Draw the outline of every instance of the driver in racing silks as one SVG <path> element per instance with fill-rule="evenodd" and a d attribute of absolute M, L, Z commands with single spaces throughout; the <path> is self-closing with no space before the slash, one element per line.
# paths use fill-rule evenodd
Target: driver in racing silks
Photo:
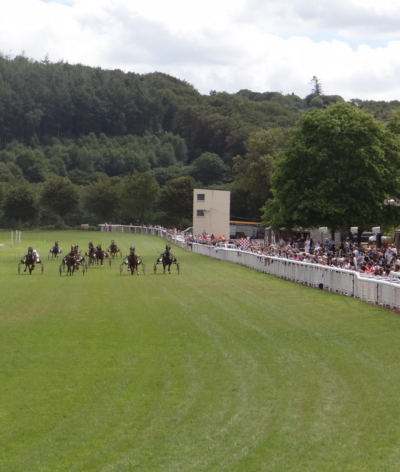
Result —
<path fill-rule="evenodd" d="M 78 264 L 85 262 L 85 259 L 79 251 L 79 245 L 75 245 L 75 256 L 76 254 Z"/>
<path fill-rule="evenodd" d="M 131 246 L 130 249 L 130 254 L 125 257 L 124 264 L 128 265 L 129 263 L 129 257 L 133 254 L 134 254 L 137 256 L 138 260 L 138 264 L 142 263 L 141 262 L 140 259 L 140 255 L 135 254 L 135 248 L 136 247 Z M 129 272 L 129 267 L 128 270 Z"/>
<path fill-rule="evenodd" d="M 115 240 L 111 240 L 111 243 L 109 247 L 108 246 L 108 250 L 110 253 L 113 248 L 114 250 L 115 245 L 116 247 Z"/>
<path fill-rule="evenodd" d="M 102 251 L 102 248 L 101 244 L 98 244 L 96 248 L 97 251 Z M 104 257 L 107 258 L 109 256 L 107 252 L 105 251 L 103 251 L 104 253 Z"/>
<path fill-rule="evenodd" d="M 37 251 L 33 249 L 31 248 L 33 247 L 29 247 L 28 249 L 28 253 L 22 260 L 21 258 L 21 263 L 26 263 L 26 259 L 27 255 L 31 253 L 36 257 L 36 261 L 37 263 L 41 263 L 40 257 Z"/>
<path fill-rule="evenodd" d="M 32 252 L 36 257 L 36 259 L 37 263 L 41 263 L 40 256 L 38 252 L 36 252 L 38 251 L 34 249 Z"/>
<path fill-rule="evenodd" d="M 171 251 L 171 247 L 170 245 L 166 245 L 166 248 L 164 252 L 162 253 L 160 253 L 160 261 L 162 261 L 164 256 L 167 256 L 169 252 L 169 254 L 174 264 L 176 262 L 176 258 L 175 257 L 172 253 Z"/>

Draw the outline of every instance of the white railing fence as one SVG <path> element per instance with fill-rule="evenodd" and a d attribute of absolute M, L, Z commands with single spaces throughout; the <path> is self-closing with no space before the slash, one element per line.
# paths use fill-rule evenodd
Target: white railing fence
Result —
<path fill-rule="evenodd" d="M 393 308 L 400 308 L 400 274 L 386 278 L 379 278 L 372 276 L 366 276 L 357 272 L 314 264 L 260 255 L 239 250 L 227 249 L 195 243 L 187 243 L 162 229 L 120 225 L 112 225 L 111 232 L 153 235 L 163 237 L 181 248 L 222 261 L 231 262 L 242 265 L 255 270 L 287 280 L 326 290 L 346 296 L 358 298 L 367 302 Z M 103 232 L 106 225 L 100 225 Z"/>
<path fill-rule="evenodd" d="M 211 246 L 193 243 L 191 248 L 193 252 L 226 261 L 240 264 L 255 270 L 291 281 L 326 290 L 343 295 L 361 299 L 368 302 L 392 308 L 400 308 L 400 278 L 388 278 L 368 276 L 352 271 L 319 265 L 267 256 L 263 256 L 238 250 L 215 248 Z"/>

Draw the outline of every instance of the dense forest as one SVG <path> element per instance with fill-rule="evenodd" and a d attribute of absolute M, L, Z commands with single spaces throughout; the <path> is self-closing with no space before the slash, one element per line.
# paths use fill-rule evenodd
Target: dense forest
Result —
<path fill-rule="evenodd" d="M 0 143 L 1 227 L 21 225 L 76 226 L 86 222 L 95 225 L 105 219 L 115 222 L 178 225 L 190 224 L 191 214 L 191 193 L 194 186 L 229 188 L 232 192 L 231 216 L 236 219 L 260 219 L 262 206 L 270 196 L 270 178 L 274 168 L 275 158 L 285 145 L 290 130 L 307 111 L 345 101 L 338 95 L 323 95 L 317 87 L 304 99 L 292 94 L 284 95 L 278 92 L 259 93 L 244 89 L 235 94 L 213 91 L 203 96 L 189 83 L 162 73 L 140 74 L 69 64 L 65 62 L 34 61 L 22 54 L 16 57 L 0 56 Z M 400 102 L 376 102 L 353 99 L 350 104 L 369 113 L 382 122 L 389 120 L 392 112 L 400 109 Z"/>

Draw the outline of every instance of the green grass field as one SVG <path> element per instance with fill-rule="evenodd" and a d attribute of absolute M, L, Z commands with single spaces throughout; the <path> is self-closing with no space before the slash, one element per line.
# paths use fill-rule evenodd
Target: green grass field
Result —
<path fill-rule="evenodd" d="M 148 268 L 147 275 L 119 275 L 119 258 L 112 267 L 92 267 L 86 275 L 59 276 L 57 260 L 47 260 L 47 254 L 56 239 L 66 251 L 73 242 L 86 249 L 89 240 L 109 246 L 110 233 L 62 232 L 24 232 L 21 246 L 0 248 L 0 470 L 9 472 L 100 471 L 106 472 L 145 471 L 400 471 L 400 316 L 355 300 L 293 284 L 240 267 L 172 248 L 182 267 L 179 276 L 174 266 L 172 275 L 153 274 L 152 268 L 158 254 L 165 246 L 165 240 L 151 236 L 111 234 L 125 254 L 133 243 Z M 31 276 L 17 273 L 18 256 L 30 245 L 38 249 L 45 264 L 43 275 L 37 268 Z M 0 233 L 0 242 L 10 242 L 9 233 Z"/>

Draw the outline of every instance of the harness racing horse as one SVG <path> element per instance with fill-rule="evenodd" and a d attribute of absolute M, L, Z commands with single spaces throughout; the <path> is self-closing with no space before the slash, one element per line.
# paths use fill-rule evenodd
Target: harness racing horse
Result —
<path fill-rule="evenodd" d="M 71 248 L 75 254 L 75 255 L 77 262 L 77 270 L 79 270 L 79 267 L 80 265 L 85 263 L 85 258 L 82 256 L 80 251 L 79 250 L 79 245 L 75 244 L 77 245 L 72 245 Z"/>
<path fill-rule="evenodd" d="M 29 272 L 30 276 L 35 267 L 35 264 L 39 262 L 37 255 L 34 252 L 32 247 L 28 247 L 28 252 L 25 258 L 21 259 L 21 263 L 26 265 L 25 266 L 24 273 L 28 268 Z M 19 267 L 18 270 L 19 272 Z"/>
<path fill-rule="evenodd" d="M 168 266 L 168 273 L 171 274 L 171 270 L 170 269 L 171 265 L 174 261 L 174 259 L 175 259 L 173 255 L 170 251 L 171 247 L 168 245 L 166 245 L 165 252 L 161 255 L 164 272 L 164 274 L 166 273 L 166 269 Z"/>
<path fill-rule="evenodd" d="M 115 257 L 119 251 L 120 254 L 120 257 L 122 257 L 122 254 L 120 250 L 115 243 L 115 241 L 113 240 L 111 240 L 111 243 L 108 249 L 109 253 L 110 253 L 111 257 Z"/>
<path fill-rule="evenodd" d="M 50 249 L 49 254 L 49 259 L 51 253 L 51 258 L 57 258 L 59 254 L 63 253 L 62 252 L 62 248 L 60 246 L 59 248 L 58 242 L 55 242 L 55 245 Z"/>
<path fill-rule="evenodd" d="M 78 249 L 78 245 L 71 245 L 71 252 L 67 254 L 64 258 L 63 262 L 67 267 L 67 271 L 66 275 L 69 276 L 68 275 L 72 276 L 75 270 L 79 270 L 79 266 L 84 263 L 85 260 L 80 253 Z M 83 264 L 82 269 L 83 274 L 83 276 L 85 272 L 85 268 Z M 60 276 L 62 271 L 62 266 L 60 266 Z"/>
<path fill-rule="evenodd" d="M 139 266 L 141 266 L 143 275 L 147 274 L 146 273 L 146 267 L 142 260 L 141 261 L 140 255 L 137 255 L 135 251 L 135 247 L 131 246 L 130 249 L 130 254 L 126 256 L 125 256 L 124 260 L 120 265 L 120 272 L 121 276 L 124 270 L 124 266 L 127 265 L 128 267 L 127 271 L 131 273 L 132 276 L 136 270 L 136 275 L 139 275 Z"/>
<path fill-rule="evenodd" d="M 103 266 L 103 263 L 104 259 L 109 257 L 108 253 L 104 250 L 102 249 L 101 244 L 99 244 L 96 249 L 95 257 L 98 262 L 100 262 L 100 265 Z M 111 257 L 109 260 L 109 264 L 111 267 Z"/>
<path fill-rule="evenodd" d="M 94 264 L 96 257 L 97 249 L 94 247 L 93 242 L 89 242 L 88 251 L 86 254 L 89 258 L 89 264 Z"/>
<path fill-rule="evenodd" d="M 130 249 L 130 253 L 127 259 L 128 270 L 130 271 L 131 275 L 133 275 L 136 269 L 137 276 L 138 274 L 139 276 L 138 265 L 139 267 L 139 262 L 138 255 L 136 255 L 135 251 L 135 247 L 131 247 Z"/>
<path fill-rule="evenodd" d="M 66 255 L 65 262 L 67 267 L 67 271 L 66 275 L 68 276 L 68 275 L 72 276 L 74 272 L 74 271 L 78 269 L 78 266 L 77 257 L 74 251 L 71 251 L 70 253 Z"/>

